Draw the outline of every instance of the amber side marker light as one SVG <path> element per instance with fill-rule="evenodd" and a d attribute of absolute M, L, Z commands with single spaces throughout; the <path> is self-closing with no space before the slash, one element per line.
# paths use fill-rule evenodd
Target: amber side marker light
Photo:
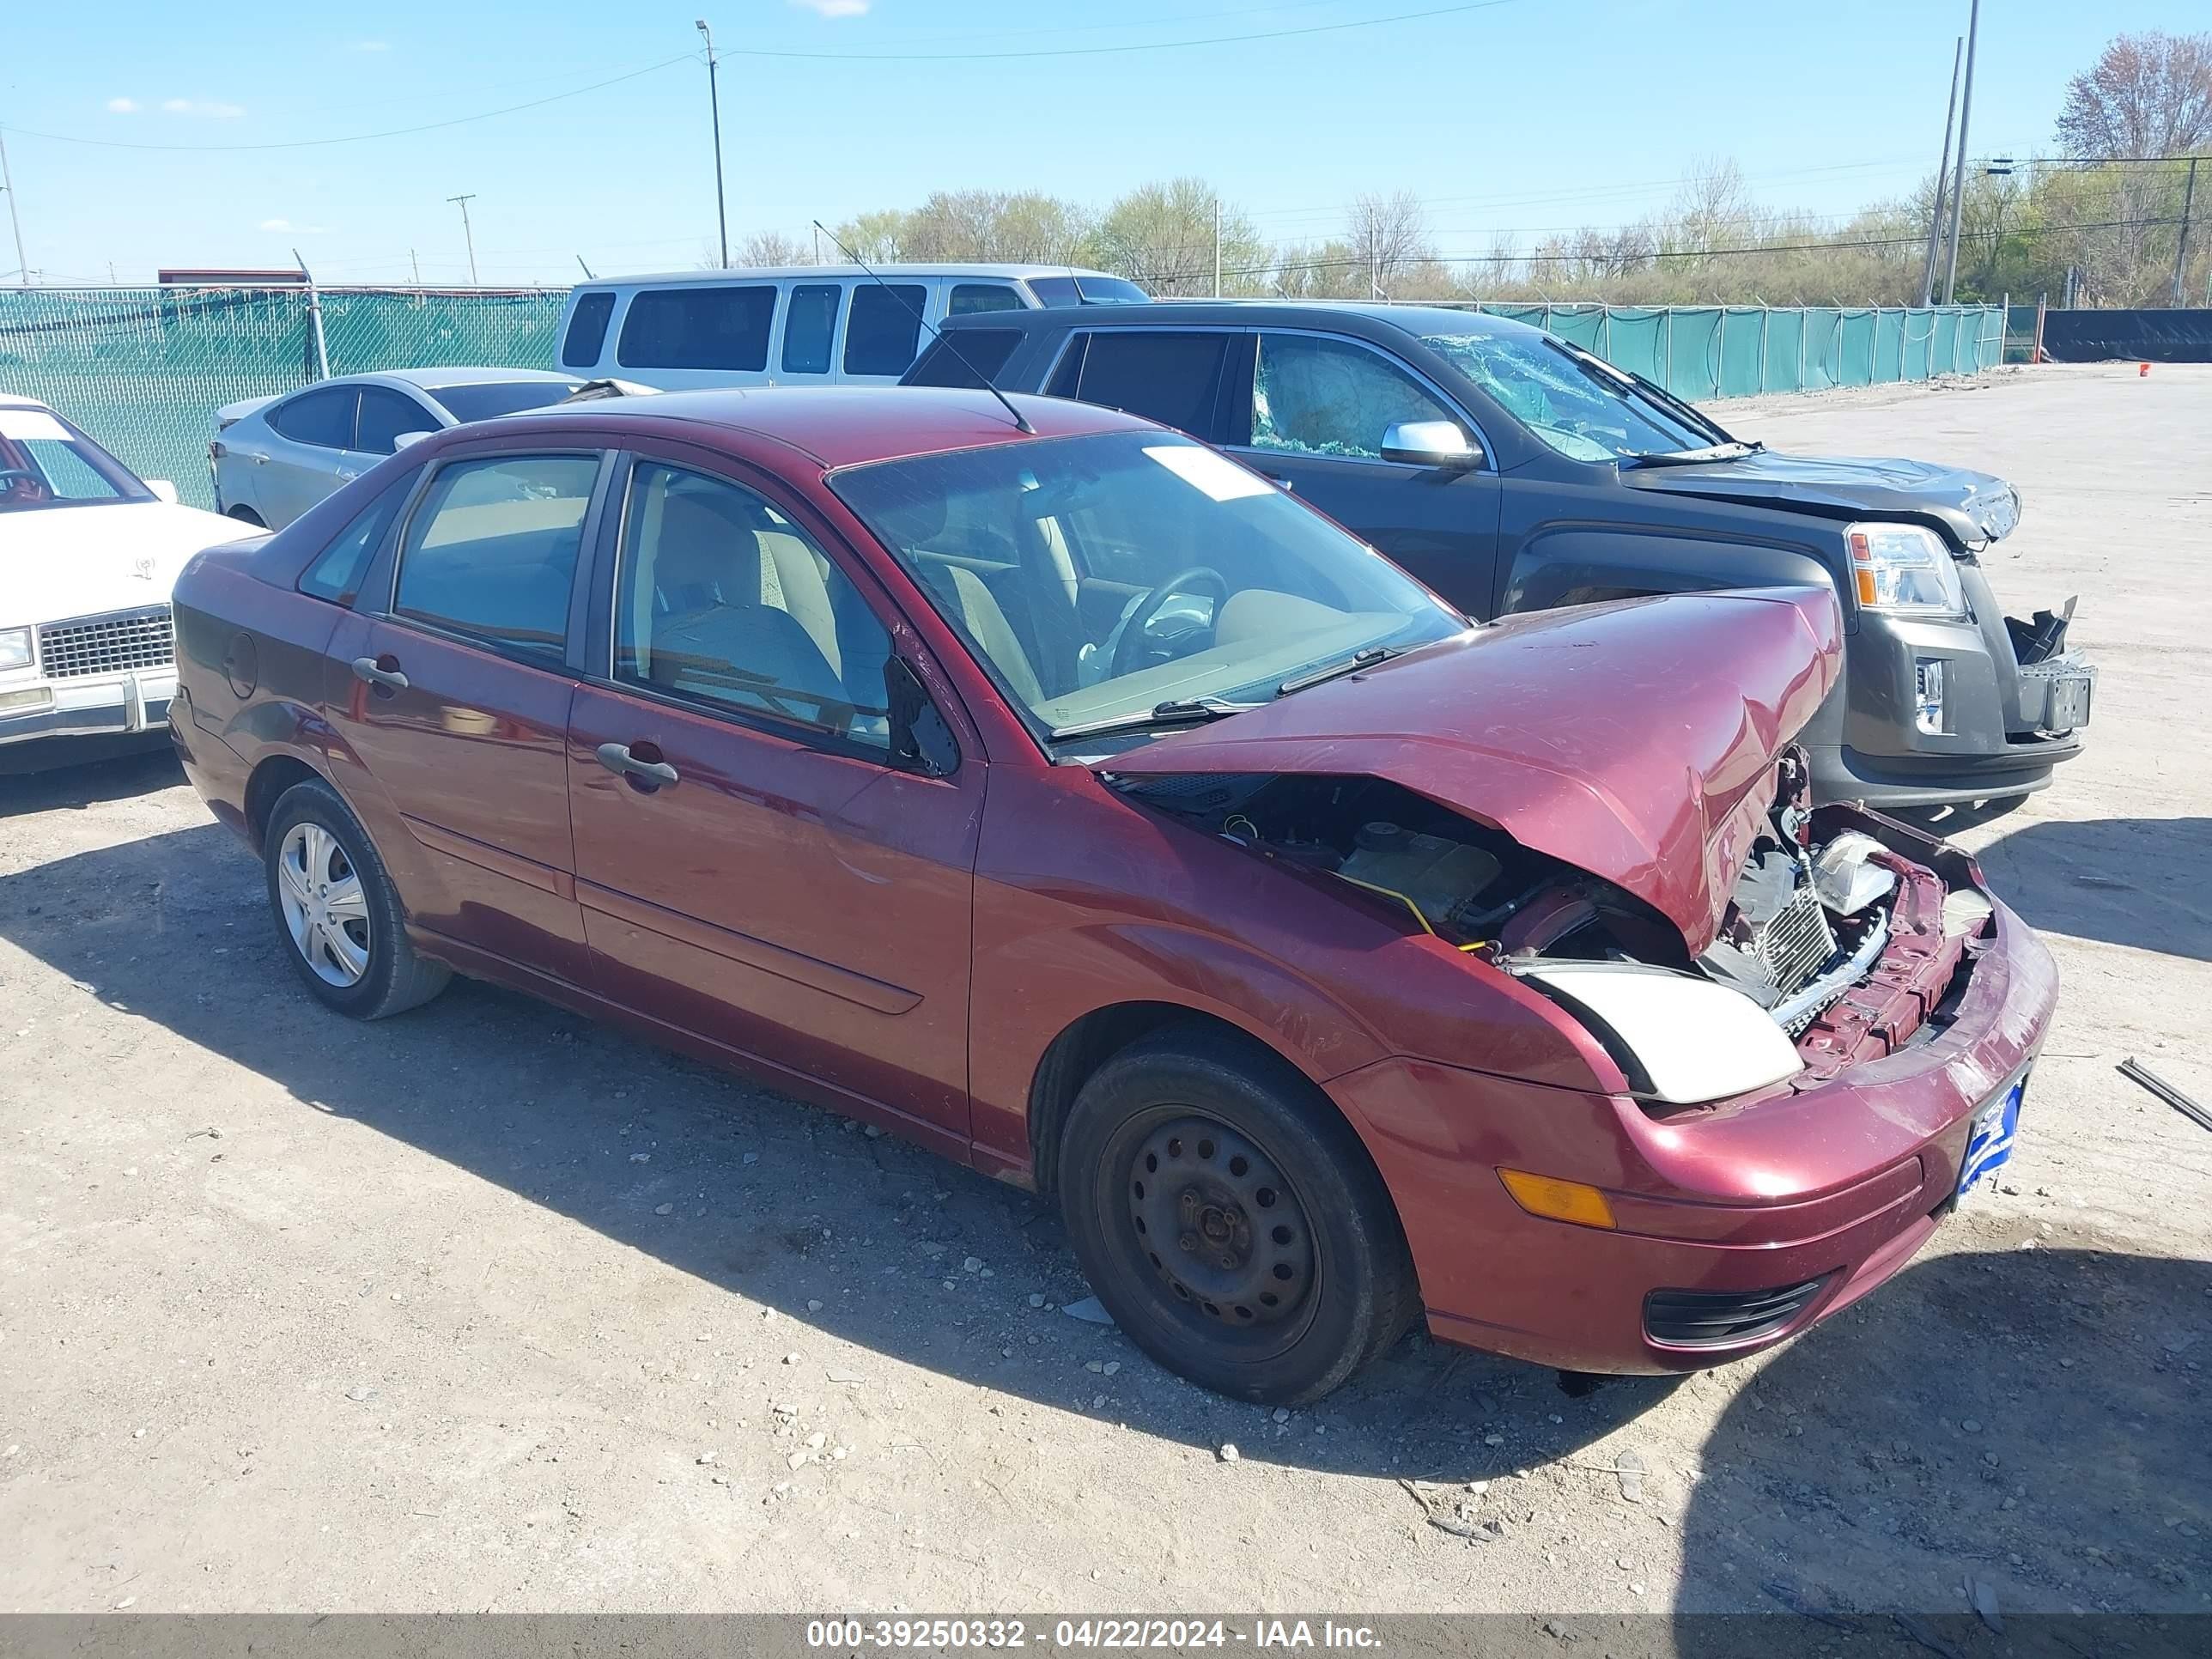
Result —
<path fill-rule="evenodd" d="M 1608 1230 L 1616 1226 L 1611 1208 L 1602 1192 L 1589 1185 L 1500 1167 L 1498 1173 L 1511 1196 L 1524 1211 L 1534 1216 Z"/>
<path fill-rule="evenodd" d="M 1880 602 L 1869 538 L 1863 532 L 1852 532 L 1847 538 L 1853 562 L 1857 599 L 1862 605 L 1873 606 Z"/>

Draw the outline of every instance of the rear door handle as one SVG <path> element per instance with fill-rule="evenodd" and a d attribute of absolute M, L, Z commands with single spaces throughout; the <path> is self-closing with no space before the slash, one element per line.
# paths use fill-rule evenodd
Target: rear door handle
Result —
<path fill-rule="evenodd" d="M 353 659 L 351 665 L 355 675 L 362 680 L 380 689 L 395 691 L 408 689 L 410 683 L 407 677 L 395 666 L 388 668 L 383 665 L 384 659 L 365 656 Z"/>
<path fill-rule="evenodd" d="M 610 741 L 598 746 L 595 752 L 599 762 L 611 772 L 634 779 L 649 781 L 650 785 L 676 785 L 679 780 L 679 774 L 674 767 L 661 760 L 643 758 L 633 753 L 630 745 Z"/>
<path fill-rule="evenodd" d="M 1268 481 L 1287 492 L 1294 492 L 1296 488 L 1293 480 L 1282 477 L 1271 477 Z"/>

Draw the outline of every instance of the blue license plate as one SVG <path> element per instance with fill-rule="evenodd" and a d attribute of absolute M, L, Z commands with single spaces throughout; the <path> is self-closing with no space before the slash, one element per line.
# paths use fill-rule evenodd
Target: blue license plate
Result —
<path fill-rule="evenodd" d="M 1961 1198 L 2008 1161 L 2013 1151 L 2027 1078 L 2025 1072 L 2000 1093 L 1978 1108 L 1972 1120 L 1956 1190 Z"/>

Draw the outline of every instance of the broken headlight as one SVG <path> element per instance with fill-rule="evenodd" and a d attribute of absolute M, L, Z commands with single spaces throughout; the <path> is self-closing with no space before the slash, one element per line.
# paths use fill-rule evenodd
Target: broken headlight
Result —
<path fill-rule="evenodd" d="M 1869 522 L 1849 525 L 1844 534 L 1851 556 L 1857 600 L 1862 609 L 1891 613 L 1954 617 L 1964 615 L 1966 606 L 1960 576 L 1948 549 L 1935 532 L 1915 524 Z"/>

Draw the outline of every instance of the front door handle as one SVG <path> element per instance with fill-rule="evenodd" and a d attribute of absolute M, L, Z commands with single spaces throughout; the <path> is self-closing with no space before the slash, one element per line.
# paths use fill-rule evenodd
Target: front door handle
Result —
<path fill-rule="evenodd" d="M 357 471 L 342 468 L 336 471 L 335 476 L 343 482 L 349 482 L 359 477 Z"/>
<path fill-rule="evenodd" d="M 599 762 L 610 771 L 634 781 L 645 781 L 639 785 L 648 789 L 661 785 L 673 786 L 680 781 L 677 769 L 662 760 L 638 756 L 629 744 L 610 741 L 598 746 L 595 752 Z M 659 751 L 651 744 L 641 744 L 637 747 L 650 749 L 656 757 Z"/>
<path fill-rule="evenodd" d="M 395 659 L 389 657 L 375 658 L 363 656 L 352 660 L 351 668 L 358 678 L 382 690 L 396 691 L 408 689 L 410 683 L 406 676 L 398 670 Z M 388 662 L 393 665 L 388 667 L 384 665 Z"/>

